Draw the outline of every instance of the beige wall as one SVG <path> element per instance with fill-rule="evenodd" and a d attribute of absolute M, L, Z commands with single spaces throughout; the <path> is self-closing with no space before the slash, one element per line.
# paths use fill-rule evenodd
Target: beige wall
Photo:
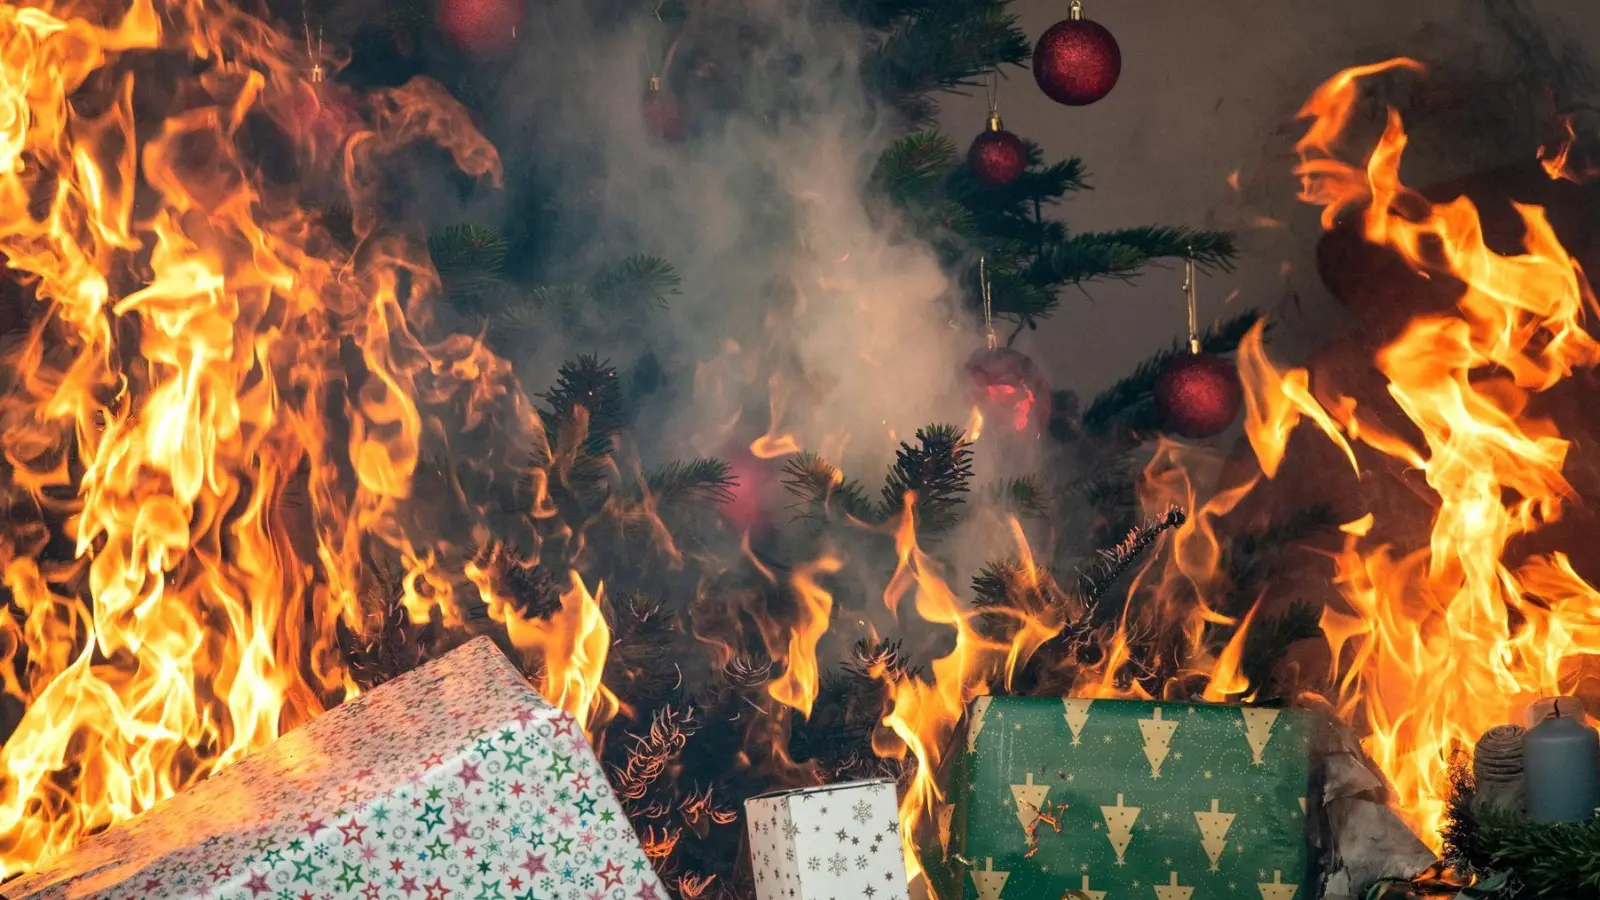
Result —
<path fill-rule="evenodd" d="M 1025 70 L 1001 85 L 1000 108 L 1010 129 L 1041 144 L 1049 157 L 1082 156 L 1095 190 L 1067 200 L 1066 220 L 1077 230 L 1148 224 L 1184 224 L 1238 229 L 1244 252 L 1236 273 L 1211 277 L 1202 286 L 1202 319 L 1225 314 L 1224 297 L 1270 311 L 1282 308 L 1277 353 L 1290 353 L 1333 328 L 1340 312 L 1318 281 L 1310 260 L 1318 228 L 1315 213 L 1295 200 L 1288 148 L 1298 133 L 1290 119 L 1312 88 L 1341 68 L 1405 53 L 1443 66 L 1441 80 L 1472 96 L 1471 78 L 1521 81 L 1523 61 L 1489 22 L 1484 0 L 1224 0 L 1202 5 L 1163 0 L 1088 0 L 1085 14 L 1104 23 L 1118 38 L 1125 58 L 1122 79 L 1109 98 L 1082 110 L 1056 106 L 1041 95 Z M 1132 284 L 1093 284 L 1020 345 L 1046 365 L 1057 385 L 1087 394 L 1104 388 L 1144 357 L 1178 337 L 1185 327 L 1179 272 L 1152 270 Z M 1527 134 L 1484 140 L 1488 128 L 1469 111 L 1418 123 L 1409 181 L 1479 169 L 1509 154 L 1532 152 Z M 1525 0 L 1556 39 L 1583 38 L 1600 59 L 1600 3 L 1595 0 Z M 943 105 L 943 128 L 955 135 L 974 133 L 984 124 L 982 96 L 952 98 Z M 1024 29 L 1035 37 L 1065 13 L 1063 0 L 1017 0 Z M 1478 113 L 1522 105 L 1516 95 L 1484 90 Z M 1248 223 L 1259 216 L 1277 219 L 1282 228 L 1254 228 Z M 1226 182 L 1235 169 L 1241 171 L 1242 198 Z"/>

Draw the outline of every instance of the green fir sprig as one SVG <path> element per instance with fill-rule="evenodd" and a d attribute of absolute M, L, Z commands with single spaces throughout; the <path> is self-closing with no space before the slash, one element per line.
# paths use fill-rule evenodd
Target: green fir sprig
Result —
<path fill-rule="evenodd" d="M 1486 807 L 1475 808 L 1471 801 L 1474 783 L 1464 767 L 1458 767 L 1452 778 L 1451 800 L 1447 808 L 1445 859 L 1453 865 L 1479 873 L 1504 873 L 1510 877 L 1505 896 L 1514 900 L 1543 897 L 1588 900 L 1600 899 L 1600 814 L 1580 822 L 1566 823 L 1533 822 L 1520 815 Z"/>

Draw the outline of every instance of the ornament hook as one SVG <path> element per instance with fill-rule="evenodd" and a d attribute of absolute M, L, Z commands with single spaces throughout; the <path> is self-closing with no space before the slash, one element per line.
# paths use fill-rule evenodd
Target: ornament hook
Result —
<path fill-rule="evenodd" d="M 1192 248 L 1186 248 L 1185 267 L 1185 276 L 1183 287 L 1185 293 L 1188 317 L 1188 341 L 1190 352 L 1195 355 L 1201 352 L 1201 343 L 1198 330 L 1196 265 Z"/>
<path fill-rule="evenodd" d="M 1083 4 L 1082 0 L 1071 0 L 1068 16 L 1069 20 L 1078 21 L 1083 19 Z"/>
<path fill-rule="evenodd" d="M 310 83 L 319 84 L 325 81 L 326 71 L 322 64 L 323 48 L 323 39 L 322 28 L 320 24 L 314 40 L 310 26 L 308 5 L 303 1 L 302 6 L 303 28 L 307 52 L 312 62 L 309 77 Z"/>
<path fill-rule="evenodd" d="M 991 287 L 988 275 L 985 256 L 980 256 L 980 286 L 983 308 L 983 313 L 986 336 L 986 345 L 988 350 L 995 350 L 998 345 L 998 339 L 993 324 Z"/>
<path fill-rule="evenodd" d="M 1000 131 L 1004 128 L 998 109 L 998 88 L 999 72 L 997 66 L 988 72 L 985 81 L 986 96 L 988 104 L 988 127 L 990 131 Z"/>

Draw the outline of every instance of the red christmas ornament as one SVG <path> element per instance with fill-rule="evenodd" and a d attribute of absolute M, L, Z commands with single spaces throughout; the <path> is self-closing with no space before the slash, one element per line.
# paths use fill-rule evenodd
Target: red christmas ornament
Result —
<path fill-rule="evenodd" d="M 984 418 L 983 430 L 987 432 L 1004 431 L 1035 437 L 1041 436 L 1049 420 L 1051 397 L 1049 385 L 1042 372 L 1032 359 L 1025 354 L 1009 348 L 999 347 L 981 350 L 971 356 L 965 367 L 971 382 L 973 400 Z"/>
<path fill-rule="evenodd" d="M 723 457 L 729 464 L 730 472 L 736 483 L 730 487 L 731 499 L 720 506 L 721 512 L 730 523 L 741 531 L 759 530 L 769 523 L 768 505 L 767 501 L 773 479 L 770 463 L 754 456 L 747 446 L 737 446 L 724 453 Z"/>
<path fill-rule="evenodd" d="M 524 17 L 523 0 L 439 0 L 436 21 L 446 38 L 458 48 L 474 53 L 489 53 L 506 49 L 514 42 L 516 28 L 520 26 Z"/>
<path fill-rule="evenodd" d="M 674 143 L 682 140 L 685 133 L 684 122 L 681 107 L 674 95 L 662 89 L 660 78 L 652 78 L 643 102 L 643 115 L 646 126 L 651 135 L 660 140 Z"/>
<path fill-rule="evenodd" d="M 1176 355 L 1161 369 L 1154 387 L 1154 399 L 1165 429 L 1186 438 L 1197 439 L 1211 437 L 1227 429 L 1238 416 L 1242 401 L 1242 389 L 1235 364 L 1229 360 L 1203 351 Z"/>
<path fill-rule="evenodd" d="M 1122 62 L 1119 45 L 1113 35 L 1099 23 L 1082 18 L 1082 2 L 1073 0 L 1068 18 L 1053 25 L 1038 40 L 1032 56 L 1034 77 L 1042 92 L 1055 102 L 1070 106 L 1090 105 L 1105 97 L 1119 80 Z"/>
<path fill-rule="evenodd" d="M 320 68 L 313 73 L 312 80 L 296 83 L 281 103 L 282 123 L 295 138 L 319 151 L 340 147 L 349 134 L 363 123 L 357 110 L 358 100 L 354 90 L 341 85 L 321 79 Z"/>
<path fill-rule="evenodd" d="M 1005 130 L 998 114 L 991 113 L 988 128 L 974 139 L 968 152 L 968 164 L 974 175 L 980 182 L 992 186 L 1002 186 L 1015 180 L 1025 169 L 1027 162 L 1026 148 L 1021 139 L 1011 132 Z"/>

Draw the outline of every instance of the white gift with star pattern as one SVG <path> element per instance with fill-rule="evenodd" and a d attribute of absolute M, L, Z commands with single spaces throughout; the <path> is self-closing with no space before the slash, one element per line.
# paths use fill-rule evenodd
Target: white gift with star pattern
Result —
<path fill-rule="evenodd" d="M 745 805 L 757 900 L 908 900 L 907 869 L 902 849 L 895 782 L 888 780 L 869 780 L 767 794 L 749 799 Z"/>
<path fill-rule="evenodd" d="M 479 638 L 311 721 L 250 756 L 5 886 L 4 894 L 13 900 L 623 900 L 668 900 L 576 720 L 545 702 L 488 638 Z"/>

